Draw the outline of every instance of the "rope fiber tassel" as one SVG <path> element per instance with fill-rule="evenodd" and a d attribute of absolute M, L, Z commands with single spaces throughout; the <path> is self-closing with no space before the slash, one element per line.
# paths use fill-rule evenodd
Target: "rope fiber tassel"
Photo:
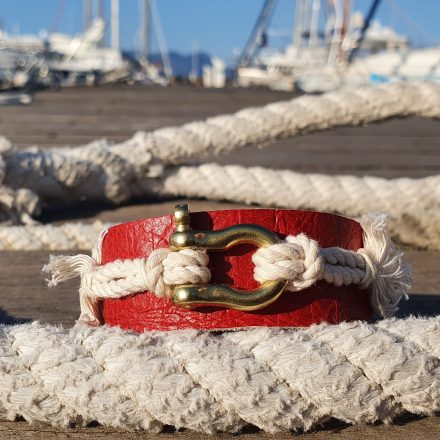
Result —
<path fill-rule="evenodd" d="M 370 300 L 374 310 L 378 315 L 386 318 L 394 315 L 398 310 L 398 304 L 403 299 L 409 299 L 407 294 L 412 284 L 412 280 L 411 267 L 403 261 L 403 254 L 396 250 L 389 236 L 387 229 L 386 222 L 387 216 L 383 214 L 366 214 L 359 220 L 364 231 L 363 236 L 364 244 L 364 248 L 358 251 L 364 258 L 367 264 L 368 274 L 367 278 L 371 278 L 371 281 L 366 279 L 363 282 L 365 287 L 371 284 L 371 293 Z"/>

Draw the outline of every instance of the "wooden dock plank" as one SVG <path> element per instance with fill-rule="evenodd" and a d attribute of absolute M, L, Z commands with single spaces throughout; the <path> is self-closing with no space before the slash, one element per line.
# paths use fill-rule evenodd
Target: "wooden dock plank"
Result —
<path fill-rule="evenodd" d="M 80 428 L 54 428 L 41 424 L 29 426 L 26 422 L 12 422 L 0 421 L 0 438 L 4 440 L 21 439 L 19 440 L 88 439 L 99 440 L 103 439 L 132 440 L 138 440 L 142 439 L 149 440 L 205 440 L 209 439 L 234 440 L 286 440 L 290 439 L 307 440 L 357 440 L 361 439 L 376 440 L 396 440 L 409 439 L 437 440 L 440 436 L 440 425 L 437 418 L 421 418 L 408 416 L 400 419 L 395 425 L 359 426 L 346 426 L 342 424 L 332 423 L 325 425 L 322 430 L 303 434 L 269 434 L 258 432 L 245 433 L 237 435 L 224 434 L 210 437 L 204 434 L 183 431 L 175 433 L 171 430 L 159 435 L 133 432 L 123 432 L 119 430 L 102 427 Z"/>
<path fill-rule="evenodd" d="M 50 91 L 38 94 L 30 106 L 0 106 L 0 133 L 11 139 L 19 147 L 38 145 L 44 147 L 81 145 L 104 137 L 113 142 L 119 142 L 129 138 L 138 130 L 150 130 L 171 125 L 179 125 L 190 121 L 220 114 L 233 112 L 248 106 L 260 106 L 273 101 L 292 99 L 293 94 L 261 90 L 224 89 L 220 91 L 178 86 L 167 88 L 133 86 L 110 86 L 97 88 L 81 88 L 73 90 Z M 220 158 L 211 158 L 223 163 L 257 164 L 306 172 L 351 173 L 359 175 L 368 174 L 386 177 L 410 176 L 419 177 L 438 173 L 440 169 L 440 122 L 421 118 L 391 120 L 362 127 L 344 127 L 280 141 L 264 149 L 249 147 Z"/>

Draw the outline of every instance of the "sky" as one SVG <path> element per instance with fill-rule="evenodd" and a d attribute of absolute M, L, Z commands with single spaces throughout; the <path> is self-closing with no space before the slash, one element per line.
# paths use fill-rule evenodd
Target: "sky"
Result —
<path fill-rule="evenodd" d="M 265 0 L 155 0 L 158 13 L 160 17 L 168 49 L 178 51 L 184 54 L 190 53 L 192 45 L 196 44 L 199 49 L 220 57 L 231 63 L 236 55 L 245 44 L 264 1 Z M 55 31 L 75 34 L 81 31 L 83 23 L 82 0 L 2 0 L 0 4 L 0 16 L 4 27 L 8 33 L 38 33 L 42 30 Z M 410 37 L 417 45 L 440 44 L 440 0 L 383 0 L 376 17 L 385 25 L 392 25 L 397 31 Z M 120 0 L 121 16 L 121 47 L 126 50 L 135 50 L 139 48 L 139 0 Z M 270 41 L 274 46 L 281 46 L 288 41 L 288 34 L 292 28 L 294 18 L 295 0 L 279 0 L 270 26 L 271 34 L 278 34 L 278 37 L 272 37 Z M 366 11 L 372 0 L 352 0 L 355 10 Z M 110 8 L 110 0 L 103 0 L 107 16 Z M 152 50 L 157 51 L 157 40 L 153 36 Z"/>

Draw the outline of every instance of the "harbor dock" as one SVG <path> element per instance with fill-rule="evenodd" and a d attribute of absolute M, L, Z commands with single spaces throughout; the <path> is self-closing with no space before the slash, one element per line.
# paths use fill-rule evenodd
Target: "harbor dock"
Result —
<path fill-rule="evenodd" d="M 83 145 L 103 137 L 115 143 L 128 139 L 137 131 L 177 125 L 245 108 L 293 98 L 294 94 L 258 89 L 204 89 L 177 85 L 171 87 L 111 85 L 93 88 L 66 88 L 59 91 L 49 90 L 36 94 L 31 104 L 24 106 L 0 106 L 0 134 L 6 137 L 19 149 L 34 145 L 45 148 Z M 390 178 L 401 177 L 415 178 L 440 174 L 440 121 L 411 117 L 355 127 L 342 127 L 283 140 L 265 148 L 246 147 L 229 155 L 211 159 L 223 164 L 256 165 L 312 173 L 368 175 Z M 2 251 L 0 255 L 0 323 L 11 324 L 36 320 L 70 327 L 78 317 L 79 303 L 76 279 L 48 290 L 41 270 L 52 251 Z M 391 440 L 409 438 L 437 439 L 440 435 L 440 419 L 436 417 L 419 418 L 411 415 L 398 420 L 392 425 L 350 426 L 334 421 L 313 432 L 291 437 L 305 440 L 366 438 Z M 29 426 L 25 421 L 8 422 L 0 420 L 0 439 L 117 438 L 121 440 L 159 438 L 164 440 L 205 439 L 206 435 L 185 431 L 175 433 L 172 428 L 159 435 L 127 432 L 99 426 L 84 428 L 56 428 L 41 424 Z M 55 224 L 65 221 L 91 222 L 98 219 L 107 222 L 120 222 L 172 213 L 173 207 L 179 200 L 141 199 L 119 207 L 98 204 L 44 210 L 40 220 Z M 430 316 L 440 315 L 440 274 L 439 267 L 440 252 L 423 250 L 407 246 L 404 250 L 416 276 L 409 301 L 403 304 L 398 316 L 403 317 L 412 314 Z M 283 434 L 271 435 L 255 430 L 236 435 L 219 434 L 220 439 L 252 440 L 289 438 Z M 243 207 L 237 204 L 199 200 L 188 200 L 193 211 Z"/>

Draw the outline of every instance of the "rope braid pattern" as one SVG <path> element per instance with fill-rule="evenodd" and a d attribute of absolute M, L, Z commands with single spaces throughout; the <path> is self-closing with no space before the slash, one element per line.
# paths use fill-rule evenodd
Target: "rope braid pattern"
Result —
<path fill-rule="evenodd" d="M 440 175 L 419 179 L 404 178 L 388 180 L 374 177 L 330 176 L 319 174 L 303 174 L 285 170 L 271 170 L 258 167 L 247 168 L 233 165 L 225 166 L 214 164 L 206 164 L 199 166 L 181 167 L 169 172 L 162 182 L 156 182 L 155 195 L 203 198 L 211 200 L 225 200 L 234 202 L 295 209 L 311 209 L 339 213 L 352 217 L 359 217 L 366 212 L 370 212 L 380 207 L 389 213 L 389 227 L 391 234 L 401 242 L 423 248 L 440 249 Z M 10 250 L 47 249 L 57 250 L 90 248 L 96 238 L 97 228 L 79 224 L 71 227 L 67 224 L 60 227 L 49 225 L 34 225 L 6 227 L 0 225 L 0 249 Z M 86 245 L 82 237 L 90 237 Z M 404 199 L 408 201 L 404 206 L 400 201 Z"/>
<path fill-rule="evenodd" d="M 7 155 L 11 152 L 12 148 L 11 141 L 0 135 L 0 223 L 7 224 L 23 224 L 30 225 L 36 223 L 32 218 L 40 213 L 40 208 L 38 196 L 29 189 L 20 188 L 16 189 L 4 185 L 4 181 L 7 173 L 6 160 Z"/>
<path fill-rule="evenodd" d="M 371 287 L 371 303 L 375 312 L 382 317 L 390 317 L 397 311 L 400 300 L 407 297 L 406 293 L 411 284 L 410 268 L 402 260 L 402 255 L 398 253 L 392 244 L 386 230 L 386 216 L 379 214 L 371 214 L 362 219 L 365 247 L 356 252 L 338 248 L 320 248 L 317 242 L 303 234 L 287 237 L 285 242 L 256 250 L 252 258 L 255 265 L 254 278 L 260 282 L 271 280 L 289 280 L 287 289 L 291 291 L 304 290 L 322 279 L 337 286 L 356 284 L 363 289 Z M 181 284 L 203 284 L 209 282 L 211 275 L 208 267 L 209 257 L 205 250 L 187 249 L 172 252 L 170 249 L 156 249 L 146 258 L 118 260 L 101 265 L 100 250 L 105 231 L 101 235 L 95 248 L 93 256 L 84 255 L 52 257 L 43 270 L 50 275 L 49 286 L 53 286 L 73 277 L 80 276 L 81 280 L 80 289 L 81 321 L 94 325 L 100 325 L 100 299 L 121 297 L 147 291 L 153 292 L 159 297 L 170 297 L 173 286 Z"/>
<path fill-rule="evenodd" d="M 42 150 L 34 147 L 27 150 L 11 150 L 5 158 L 7 169 L 4 182 L 14 188 L 28 188 L 36 192 L 44 202 L 65 204 L 87 199 L 120 203 L 136 196 L 155 195 L 155 184 L 163 179 L 164 168 L 207 156 L 224 154 L 249 145 L 262 145 L 271 143 L 278 139 L 295 136 L 301 133 L 326 129 L 342 125 L 359 125 L 396 116 L 416 115 L 433 118 L 440 118 L 440 86 L 433 83 L 390 84 L 353 90 L 344 90 L 328 93 L 320 97 L 304 96 L 284 102 L 276 102 L 260 108 L 248 108 L 231 115 L 223 115 L 175 127 L 162 128 L 151 132 L 138 132 L 130 140 L 114 146 L 103 140 L 94 142 L 79 148 Z"/>
<path fill-rule="evenodd" d="M 46 225 L 34 224 L 23 226 L 8 226 L 0 225 L 0 250 L 4 250 L 8 251 L 13 250 L 39 250 L 43 249 L 53 251 L 79 249 L 87 250 L 93 248 L 101 229 L 110 225 L 96 220 L 93 224 L 73 223 L 68 222 L 60 225 Z"/>
<path fill-rule="evenodd" d="M 360 217 L 379 208 L 390 215 L 389 224 L 391 234 L 401 242 L 418 246 L 423 248 L 440 249 L 440 176 L 432 176 L 418 179 L 400 178 L 390 180 L 371 176 L 359 177 L 347 175 L 304 174 L 286 170 L 274 170 L 261 167 L 246 167 L 235 165 L 221 165 L 211 163 L 198 166 L 184 166 L 169 171 L 167 177 L 155 188 L 158 194 L 170 196 L 225 201 L 291 209 L 308 209 L 338 213 L 351 217 Z"/>
<path fill-rule="evenodd" d="M 0 416 L 12 420 L 20 415 L 30 422 L 42 421 L 55 426 L 77 425 L 84 426 L 93 421 L 112 427 L 159 432 L 165 424 L 206 433 L 221 432 L 236 432 L 247 425 L 254 425 L 267 432 L 307 430 L 333 417 L 348 423 L 388 422 L 406 411 L 422 415 L 431 415 L 440 410 L 440 317 L 426 319 L 386 320 L 373 325 L 362 322 L 342 323 L 338 325 L 323 324 L 304 329 L 259 328 L 228 332 L 200 332 L 192 330 L 134 333 L 104 326 L 96 328 L 80 325 L 68 330 L 38 323 L 0 327 Z"/>
<path fill-rule="evenodd" d="M 391 233 L 404 243 L 440 250 L 440 176 L 432 176 L 425 179 L 396 179 L 388 180 L 371 177 L 333 176 L 294 173 L 287 171 L 212 165 L 208 164 L 197 167 L 179 167 L 182 163 L 212 155 L 224 154 L 247 145 L 266 145 L 278 139 L 295 136 L 301 133 L 326 129 L 337 126 L 363 124 L 392 117 L 416 115 L 433 118 L 440 117 L 440 86 L 433 83 L 415 82 L 337 91 L 318 96 L 304 96 L 258 108 L 248 108 L 231 115 L 223 115 L 175 127 L 137 133 L 128 141 L 115 145 L 102 140 L 77 148 L 40 149 L 33 147 L 26 150 L 15 150 L 5 138 L 0 139 L 0 194 L 0 221 L 25 224 L 27 228 L 10 230 L 14 241 L 0 237 L 0 247 L 7 249 L 23 249 L 23 243 L 32 241 L 31 236 L 36 235 L 39 249 L 58 248 L 37 239 L 42 229 L 39 225 L 32 226 L 33 218 L 39 213 L 39 201 L 46 204 L 63 205 L 71 204 L 83 199 L 121 203 L 135 196 L 170 196 L 201 197 L 298 209 L 313 209 L 332 211 L 355 217 L 381 208 L 391 214 Z M 56 235 L 61 247 L 68 239 L 74 248 L 82 247 L 81 239 L 74 243 L 64 230 L 55 228 L 50 231 Z M 401 203 L 402 193 L 409 202 L 404 211 Z M 29 249 L 36 249 L 37 244 L 29 244 Z M 237 193 L 237 181 L 241 189 Z M 21 233 L 29 238 L 21 239 Z"/>

